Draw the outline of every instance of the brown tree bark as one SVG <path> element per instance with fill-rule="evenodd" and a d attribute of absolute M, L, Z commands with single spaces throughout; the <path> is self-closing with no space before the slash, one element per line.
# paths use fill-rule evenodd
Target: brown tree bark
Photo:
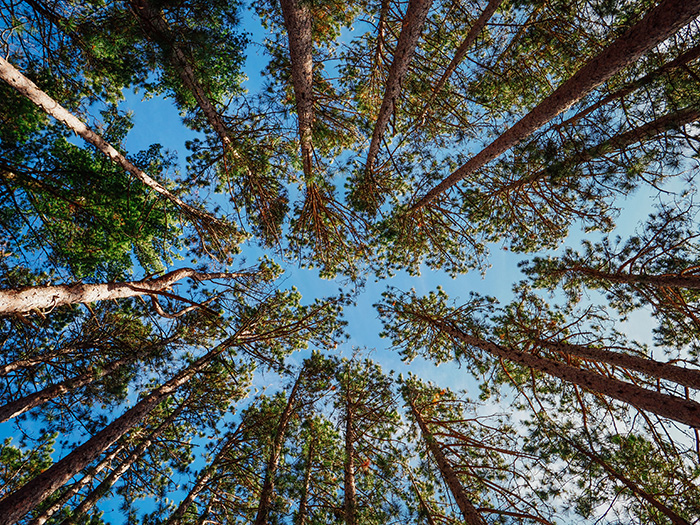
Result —
<path fill-rule="evenodd" d="M 136 178 L 145 185 L 158 193 L 176 205 L 188 215 L 199 220 L 204 224 L 221 224 L 220 220 L 206 213 L 191 206 L 173 194 L 163 186 L 129 161 L 125 156 L 57 102 L 39 88 L 3 58 L 0 56 L 0 78 L 41 109 L 47 114 L 66 125 L 70 129 Z"/>
<path fill-rule="evenodd" d="M 676 274 L 641 274 L 617 272 L 608 272 L 592 268 L 581 266 L 577 266 L 563 269 L 562 272 L 581 275 L 598 280 L 619 284 L 636 285 L 634 284 L 649 285 L 661 288 L 680 288 L 694 290 L 700 290 L 700 276 L 696 275 Z"/>
<path fill-rule="evenodd" d="M 616 399 L 637 408 L 649 411 L 663 417 L 677 421 L 695 428 L 700 428 L 700 403 L 650 390 L 590 371 L 582 369 L 511 348 L 506 348 L 492 342 L 471 336 L 463 332 L 453 325 L 432 319 L 432 323 L 441 330 L 466 344 L 483 350 L 496 357 L 508 360 L 579 386 L 591 392 Z"/>
<path fill-rule="evenodd" d="M 354 443 L 355 439 L 354 430 L 354 406 L 350 399 L 349 391 L 346 395 L 345 447 L 344 476 L 344 509 L 345 525 L 357 525 L 357 493 L 355 477 L 355 458 Z"/>
<path fill-rule="evenodd" d="M 254 525 L 266 525 L 273 498 L 275 480 L 284 443 L 287 428 L 292 416 L 295 407 L 298 390 L 304 372 L 303 368 L 294 384 L 284 409 L 280 417 L 275 434 L 267 464 L 264 481 Z"/>
<path fill-rule="evenodd" d="M 188 277 L 198 280 L 231 279 L 244 275 L 239 273 L 207 273 L 199 272 L 193 269 L 185 268 L 172 271 L 160 277 L 131 282 L 121 282 L 102 284 L 86 284 L 80 283 L 67 285 L 47 286 L 38 286 L 15 290 L 0 290 L 0 315 L 27 312 L 34 310 L 52 309 L 61 305 L 83 303 L 132 297 L 136 296 L 166 294 L 168 289 L 177 282 Z"/>
<path fill-rule="evenodd" d="M 423 439 L 436 462 L 443 478 L 450 490 L 463 516 L 466 525 L 487 525 L 485 520 L 479 513 L 469 499 L 459 479 L 447 459 L 442 452 L 436 440 L 428 428 L 426 423 L 418 409 L 416 408 L 413 398 L 408 399 L 412 414 L 421 431 Z"/>
<path fill-rule="evenodd" d="M 700 13 L 700 0 L 664 0 L 641 20 L 589 62 L 520 120 L 485 148 L 432 189 L 410 207 L 410 211 L 415 211 L 427 205 L 458 182 L 518 144 L 555 117 L 566 110 L 602 83 L 627 66 L 633 63 L 647 52 L 696 18 Z"/>
<path fill-rule="evenodd" d="M 308 443 L 307 462 L 304 473 L 303 489 L 301 494 L 297 512 L 294 519 L 294 525 L 306 525 L 307 518 L 309 511 L 308 501 L 310 488 L 313 462 L 315 451 L 315 440 L 312 434 Z"/>
<path fill-rule="evenodd" d="M 288 37 L 288 43 L 291 62 L 292 84 L 295 95 L 299 135 L 302 155 L 303 169 L 307 181 L 311 181 L 313 164 L 313 155 L 312 132 L 314 120 L 313 79 L 313 67 L 312 52 L 313 48 L 312 31 L 312 19 L 308 3 L 303 0 L 280 0 L 281 8 Z"/>
<path fill-rule="evenodd" d="M 181 371 L 174 377 L 161 386 L 153 390 L 133 407 L 106 427 L 52 466 L 12 493 L 5 496 L 0 502 L 0 525 L 11 525 L 46 499 L 75 475 L 92 462 L 118 439 L 137 425 L 164 399 L 190 380 L 197 373 L 206 368 L 210 361 L 233 344 L 233 341 L 226 341 Z"/>
<path fill-rule="evenodd" d="M 49 386 L 41 390 L 12 401 L 0 407 L 0 423 L 4 422 L 20 415 L 42 404 L 63 394 L 77 389 L 111 373 L 123 365 L 134 360 L 135 356 L 130 358 L 118 360 L 107 364 L 102 368 L 97 369 L 93 366 L 87 372 L 60 382 Z"/>
<path fill-rule="evenodd" d="M 375 159 L 378 153 L 386 128 L 395 109 L 396 102 L 400 94 L 403 80 L 407 73 L 425 22 L 428 13 L 432 4 L 432 0 L 409 0 L 393 59 L 386 82 L 385 92 L 382 104 L 376 120 L 365 166 L 366 176 L 371 176 Z"/>

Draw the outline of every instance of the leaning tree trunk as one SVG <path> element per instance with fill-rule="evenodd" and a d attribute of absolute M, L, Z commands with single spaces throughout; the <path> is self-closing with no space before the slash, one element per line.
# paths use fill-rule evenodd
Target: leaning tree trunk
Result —
<path fill-rule="evenodd" d="M 0 525 L 11 525 L 46 499 L 75 475 L 92 462 L 118 439 L 137 425 L 164 399 L 190 380 L 198 372 L 206 368 L 210 361 L 230 346 L 231 342 L 227 341 L 215 348 L 180 372 L 166 383 L 152 391 L 124 414 L 52 466 L 12 493 L 0 500 Z"/>
<path fill-rule="evenodd" d="M 649 285 L 660 288 L 681 288 L 693 290 L 700 290 L 700 276 L 696 275 L 670 274 L 660 274 L 654 275 L 617 272 L 613 273 L 582 266 L 574 266 L 576 267 L 566 268 L 562 272 L 581 275 L 598 280 L 612 282 L 610 283 L 633 285 L 637 284 L 644 285 Z"/>
<path fill-rule="evenodd" d="M 533 133 L 556 116 L 565 111 L 598 86 L 626 67 L 689 23 L 700 14 L 700 0 L 664 0 L 641 20 L 589 62 L 520 120 L 480 152 L 459 168 L 412 205 L 410 211 L 415 211 L 427 205 L 451 187 L 486 164 L 529 137 Z"/>
<path fill-rule="evenodd" d="M 16 399 L 0 407 L 0 423 L 16 417 L 42 404 L 63 394 L 77 389 L 111 373 L 126 363 L 132 362 L 138 357 L 136 356 L 126 359 L 122 359 L 109 363 L 102 368 L 96 368 L 93 366 L 86 372 L 80 375 L 70 378 L 18 399 Z"/>
<path fill-rule="evenodd" d="M 312 52 L 313 48 L 312 31 L 312 18 L 309 8 L 309 4 L 303 0 L 281 0 L 280 3 L 285 26 L 287 31 L 291 64 L 292 82 L 295 97 L 298 120 L 298 126 L 302 157 L 303 169 L 307 181 L 311 181 L 312 176 L 313 158 L 312 132 L 314 119 L 313 82 L 313 67 Z"/>
<path fill-rule="evenodd" d="M 34 310 L 50 309 L 67 304 L 86 303 L 145 295 L 151 295 L 168 294 L 167 290 L 175 283 L 188 277 L 197 280 L 232 279 L 243 275 L 236 273 L 205 273 L 187 268 L 172 271 L 158 278 L 129 282 L 120 282 L 101 284 L 87 284 L 79 283 L 66 285 L 48 286 L 37 286 L 14 290 L 0 290 L 0 315 L 27 312 Z"/>
<path fill-rule="evenodd" d="M 428 13 L 432 4 L 432 0 L 409 0 L 393 60 L 388 74 L 383 101 L 376 120 L 371 141 L 368 152 L 365 169 L 366 176 L 371 175 L 375 159 L 378 153 L 387 126 L 391 117 L 395 110 L 396 103 L 400 94 L 403 80 L 407 73 L 425 22 Z"/>
<path fill-rule="evenodd" d="M 111 488 L 133 465 L 144 453 L 157 437 L 179 416 L 186 404 L 186 401 L 182 403 L 145 438 L 139 444 L 117 467 L 110 472 L 100 484 L 87 495 L 73 511 L 70 517 L 62 521 L 60 525 L 72 525 L 78 520 L 87 522 L 85 514 L 99 502 L 99 501 Z"/>
<path fill-rule="evenodd" d="M 492 342 L 468 335 L 452 325 L 432 319 L 433 324 L 446 333 L 470 346 L 479 348 L 493 355 L 544 373 L 579 386 L 589 391 L 619 400 L 630 405 L 685 424 L 695 428 L 700 428 L 700 403 L 650 390 L 590 371 L 571 366 L 564 363 L 544 358 L 512 348 L 506 348 Z"/>
<path fill-rule="evenodd" d="M 275 434 L 267 465 L 263 487 L 261 492 L 259 504 L 254 524 L 257 525 L 266 525 L 269 513 L 272 503 L 275 479 L 281 456 L 287 428 L 292 416 L 296 401 L 299 386 L 304 373 L 302 368 L 294 384 L 286 405 L 280 417 Z"/>
<path fill-rule="evenodd" d="M 412 414 L 421 431 L 423 439 L 436 462 L 443 478 L 450 490 L 463 516 L 466 525 L 486 525 L 486 522 L 471 502 L 468 497 L 459 479 L 428 428 L 426 423 L 421 414 L 416 407 L 414 400 L 409 392 L 408 399 Z"/>
<path fill-rule="evenodd" d="M 125 156 L 57 102 L 39 88 L 3 58 L 0 56 L 0 78 L 41 109 L 47 114 L 66 125 L 70 129 L 136 178 L 145 185 L 158 193 L 177 206 L 192 218 L 199 220 L 204 224 L 221 225 L 221 220 L 191 206 L 175 195 L 128 160 Z"/>

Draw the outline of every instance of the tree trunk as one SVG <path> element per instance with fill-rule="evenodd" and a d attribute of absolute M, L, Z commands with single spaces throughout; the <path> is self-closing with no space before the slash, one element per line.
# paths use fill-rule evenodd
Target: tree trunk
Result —
<path fill-rule="evenodd" d="M 413 398 L 409 397 L 408 401 L 413 415 L 421 431 L 423 439 L 436 462 L 443 478 L 450 490 L 456 502 L 462 513 L 466 525 L 486 525 L 486 522 L 470 501 L 459 479 L 447 459 L 442 452 L 434 437 L 428 428 L 422 416 L 415 406 Z"/>
<path fill-rule="evenodd" d="M 431 95 L 429 99 L 417 120 L 422 121 L 432 106 L 435 100 L 442 90 L 451 76 L 465 57 L 474 42 L 501 4 L 503 0 L 490 0 L 488 4 L 482 13 L 470 29 L 467 35 L 458 48 L 453 58 L 440 79 L 434 87 Z"/>
<path fill-rule="evenodd" d="M 541 357 L 511 348 L 506 348 L 491 342 L 468 335 L 454 326 L 435 320 L 431 320 L 438 328 L 466 344 L 483 350 L 498 358 L 502 358 L 544 373 L 579 386 L 589 391 L 616 399 L 630 405 L 685 424 L 695 428 L 700 428 L 700 403 L 650 390 L 593 372 Z"/>
<path fill-rule="evenodd" d="M 4 422 L 20 415 L 46 402 L 67 392 L 75 390 L 113 372 L 123 365 L 133 361 L 135 357 L 119 360 L 109 363 L 102 368 L 95 369 L 95 366 L 91 366 L 88 371 L 80 375 L 70 378 L 18 399 L 12 401 L 0 407 L 0 423 Z"/>
<path fill-rule="evenodd" d="M 306 525 L 307 516 L 309 511 L 308 506 L 308 502 L 311 480 L 313 459 L 315 452 L 314 448 L 315 442 L 313 434 L 313 429 L 311 429 L 311 435 L 308 443 L 307 464 L 305 469 L 302 492 L 301 494 L 297 513 L 294 519 L 294 525 Z"/>
<path fill-rule="evenodd" d="M 583 275 L 598 280 L 619 284 L 633 285 L 637 284 L 654 286 L 660 288 L 680 288 L 694 290 L 700 290 L 700 276 L 696 275 L 671 274 L 649 275 L 645 274 L 623 273 L 612 273 L 581 266 L 566 268 L 563 272 Z"/>
<path fill-rule="evenodd" d="M 635 81 L 629 83 L 616 90 L 585 109 L 556 126 L 555 129 L 560 129 L 565 126 L 575 123 L 591 113 L 615 100 L 622 98 L 664 74 L 686 65 L 700 57 L 700 44 L 682 54 L 678 57 Z"/>
<path fill-rule="evenodd" d="M 291 419 L 295 405 L 299 386 L 304 373 L 302 368 L 293 387 L 279 421 L 274 438 L 267 465 L 263 487 L 261 492 L 259 504 L 254 524 L 257 525 L 266 525 L 273 498 L 275 479 L 285 439 L 286 430 Z"/>
<path fill-rule="evenodd" d="M 66 125 L 70 129 L 86 141 L 94 146 L 106 156 L 130 173 L 144 184 L 173 203 L 191 217 L 200 220 L 204 224 L 221 224 L 220 220 L 208 214 L 189 205 L 133 164 L 122 154 L 100 136 L 89 128 L 81 121 L 40 89 L 2 57 L 0 57 L 0 78 L 40 108 L 47 114 Z"/>
<path fill-rule="evenodd" d="M 90 473 L 84 475 L 80 480 L 76 482 L 68 489 L 54 502 L 26 525 L 43 525 L 71 499 L 85 486 L 93 481 L 100 472 L 109 466 L 119 453 L 125 448 L 124 445 L 120 445 L 92 469 Z"/>
<path fill-rule="evenodd" d="M 111 488 L 133 465 L 144 453 L 148 447 L 152 444 L 153 440 L 157 437 L 169 426 L 170 426 L 182 411 L 185 406 L 186 402 L 183 402 L 144 439 L 139 444 L 118 466 L 109 473 L 101 483 L 86 496 L 74 510 L 70 518 L 63 520 L 60 525 L 71 525 L 79 520 L 85 522 L 85 513 L 95 506 L 99 501 Z"/>
<path fill-rule="evenodd" d="M 16 290 L 0 290 L 0 315 L 27 312 L 34 310 L 52 309 L 56 307 L 68 304 L 84 303 L 125 298 L 144 295 L 162 294 L 176 282 L 189 277 L 197 280 L 230 279 L 243 275 L 238 273 L 203 273 L 187 268 L 172 271 L 158 278 L 129 282 L 122 282 L 102 284 L 86 284 L 80 283 L 67 285 L 49 286 L 37 286 Z"/>
<path fill-rule="evenodd" d="M 345 451 L 344 474 L 344 509 L 345 525 L 357 525 L 357 507 L 356 496 L 355 465 L 354 458 L 355 454 L 354 447 L 354 430 L 353 425 L 354 411 L 354 407 L 347 392 L 346 397 L 346 405 L 347 409 L 345 425 Z"/>
<path fill-rule="evenodd" d="M 536 342 L 539 346 L 568 355 L 580 357 L 606 363 L 626 369 L 641 372 L 653 378 L 665 379 L 690 388 L 700 389 L 700 370 L 689 369 L 651 359 L 589 346 L 573 344 L 560 341 L 554 341 L 537 339 Z"/>
<path fill-rule="evenodd" d="M 313 157 L 312 133 L 314 118 L 313 83 L 313 67 L 312 52 L 313 48 L 312 31 L 312 19 L 308 4 L 303 0 L 281 0 L 280 2 L 285 26 L 287 30 L 289 50 L 291 62 L 292 84 L 295 96 L 304 174 L 308 182 L 312 178 Z"/>
<path fill-rule="evenodd" d="M 374 162 L 379 150 L 387 125 L 395 109 L 396 102 L 400 94 L 403 80 L 407 72 L 416 47 L 428 13 L 432 4 L 432 0 L 409 0 L 401 31 L 399 36 L 393 61 L 388 74 L 383 101 L 375 123 L 373 134 L 369 148 L 365 168 L 366 176 L 371 176 Z"/>
<path fill-rule="evenodd" d="M 190 380 L 198 372 L 204 369 L 212 359 L 233 344 L 228 341 L 215 348 L 183 370 L 166 383 L 152 391 L 124 414 L 52 466 L 12 493 L 0 500 L 0 525 L 11 525 L 37 506 L 93 461 L 122 436 L 137 425 L 164 399 Z"/>
<path fill-rule="evenodd" d="M 520 120 L 484 149 L 413 204 L 410 210 L 415 211 L 425 206 L 458 182 L 518 144 L 556 116 L 565 111 L 599 85 L 607 80 L 693 20 L 700 14 L 700 0 L 664 0 L 641 20 L 589 62 Z"/>

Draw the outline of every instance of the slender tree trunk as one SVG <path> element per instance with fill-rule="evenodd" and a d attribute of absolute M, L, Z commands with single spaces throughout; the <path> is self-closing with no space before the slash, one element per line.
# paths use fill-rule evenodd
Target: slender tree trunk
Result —
<path fill-rule="evenodd" d="M 417 120 L 421 122 L 430 110 L 435 100 L 442 90 L 451 76 L 466 56 L 469 50 L 490 19 L 495 13 L 501 4 L 503 0 L 490 0 L 483 12 L 475 22 L 455 53 L 453 58 L 440 79 L 434 87 L 430 97 Z"/>
<path fill-rule="evenodd" d="M 700 0 L 664 0 L 641 20 L 589 62 L 520 120 L 484 149 L 445 179 L 412 205 L 411 211 L 415 211 L 425 206 L 458 182 L 529 137 L 534 132 L 559 114 L 565 111 L 599 85 L 607 80 L 693 20 L 700 14 Z"/>
<path fill-rule="evenodd" d="M 78 493 L 83 487 L 92 482 L 101 471 L 108 467 L 121 451 L 126 447 L 122 444 L 116 448 L 92 469 L 89 473 L 84 475 L 80 480 L 75 483 L 68 489 L 55 501 L 47 508 L 26 525 L 42 525 L 46 522 Z"/>
<path fill-rule="evenodd" d="M 312 52 L 313 48 L 312 31 L 312 19 L 308 3 L 304 0 L 280 0 L 284 23 L 287 30 L 289 48 L 291 63 L 292 83 L 295 96 L 300 141 L 304 173 L 307 181 L 311 181 L 313 164 L 312 159 L 313 154 L 312 133 L 314 118 L 313 79 L 313 67 Z"/>
<path fill-rule="evenodd" d="M 202 471 L 195 483 L 186 496 L 180 503 L 177 508 L 169 518 L 165 525 L 176 525 L 180 524 L 187 510 L 194 502 L 200 493 L 208 486 L 210 481 L 214 475 L 219 464 L 224 457 L 233 446 L 239 438 L 238 435 L 243 428 L 243 423 L 241 423 L 235 432 L 231 433 L 209 465 Z"/>
<path fill-rule="evenodd" d="M 700 110 L 696 107 L 689 107 L 661 117 L 636 128 L 620 134 L 605 141 L 600 144 L 580 152 L 565 160 L 554 164 L 532 174 L 524 177 L 496 191 L 489 196 L 493 198 L 497 195 L 514 191 L 550 176 L 555 175 L 560 171 L 570 169 L 575 166 L 595 159 L 637 143 L 643 143 L 667 131 L 680 128 L 686 125 L 700 120 Z"/>
<path fill-rule="evenodd" d="M 37 286 L 16 290 L 0 290 L 0 315 L 27 312 L 34 310 L 52 309 L 56 307 L 68 304 L 85 303 L 154 294 L 162 294 L 174 284 L 179 281 L 189 277 L 197 280 L 230 279 L 243 275 L 238 273 L 205 273 L 187 268 L 172 271 L 158 278 L 129 282 L 121 282 L 101 284 L 86 284 L 80 283 L 67 285 L 49 286 Z"/>
<path fill-rule="evenodd" d="M 393 60 L 386 83 L 384 98 L 376 120 L 366 162 L 366 173 L 371 175 L 375 159 L 378 153 L 386 128 L 395 109 L 396 102 L 400 94 L 403 80 L 407 73 L 425 22 L 428 13 L 432 4 L 432 0 L 409 0 Z"/>
<path fill-rule="evenodd" d="M 42 404 L 63 394 L 77 389 L 111 373 L 126 363 L 132 362 L 136 358 L 122 359 L 109 363 L 102 368 L 97 369 L 93 365 L 87 372 L 65 380 L 36 392 L 10 402 L 0 407 L 0 423 L 4 422 L 20 415 Z"/>
<path fill-rule="evenodd" d="M 0 525 L 11 525 L 37 506 L 93 461 L 122 436 L 137 425 L 164 399 L 190 380 L 198 372 L 204 369 L 212 359 L 233 344 L 228 340 L 197 360 L 166 383 L 152 391 L 124 414 L 52 466 L 12 493 L 0 500 Z"/>
<path fill-rule="evenodd" d="M 354 407 L 347 392 L 346 397 L 345 445 L 344 480 L 344 509 L 345 525 L 357 525 L 357 510 L 356 493 L 355 468 L 354 455 L 355 457 L 354 444 L 355 437 L 354 432 Z"/>
<path fill-rule="evenodd" d="M 700 290 L 700 276 L 695 275 L 673 274 L 660 274 L 654 275 L 627 273 L 617 273 L 607 272 L 593 268 L 580 266 L 563 269 L 564 272 L 586 276 L 598 280 L 619 284 L 636 285 L 634 284 L 649 285 L 661 288 L 680 288 L 694 290 Z"/>
<path fill-rule="evenodd" d="M 182 411 L 185 406 L 186 402 L 183 402 L 144 439 L 139 444 L 118 466 L 109 473 L 101 483 L 86 496 L 74 510 L 70 518 L 63 520 L 60 525 L 71 525 L 79 521 L 81 522 L 85 521 L 85 514 L 98 503 L 101 498 L 106 495 L 112 487 L 133 465 L 144 454 L 147 449 L 153 442 L 166 428 L 172 424 Z"/>
<path fill-rule="evenodd" d="M 7 364 L 0 366 L 0 376 L 5 376 L 10 373 L 23 368 L 28 368 L 43 363 L 49 363 L 56 357 L 73 352 L 79 349 L 80 347 L 71 345 L 66 347 L 61 348 L 57 351 L 43 354 L 32 357 L 21 358 Z"/>
<path fill-rule="evenodd" d="M 163 186 L 129 161 L 126 157 L 57 102 L 39 88 L 3 58 L 0 56 L 0 78 L 40 108 L 47 114 L 64 124 L 73 131 L 147 186 L 173 203 L 190 216 L 205 223 L 220 224 L 220 220 L 211 216 L 206 213 L 191 206 L 173 194 Z"/>
<path fill-rule="evenodd" d="M 466 525 L 486 525 L 486 522 L 471 502 L 468 497 L 459 479 L 447 459 L 442 452 L 435 438 L 430 431 L 420 412 L 417 409 L 412 398 L 410 396 L 408 400 L 414 418 L 420 429 L 424 440 L 429 450 L 436 462 L 443 478 L 450 490 L 456 502 L 462 513 Z"/>
<path fill-rule="evenodd" d="M 565 126 L 573 124 L 591 113 L 615 100 L 620 99 L 640 88 L 662 75 L 684 66 L 700 57 L 700 45 L 697 45 L 671 61 L 642 77 L 621 87 L 575 115 L 564 121 L 554 128 L 559 129 Z"/>
<path fill-rule="evenodd" d="M 491 342 L 468 335 L 452 325 L 435 320 L 431 320 L 439 329 L 468 345 L 481 349 L 496 357 L 505 359 L 544 373 L 579 386 L 589 391 L 619 400 L 630 405 L 685 424 L 695 428 L 700 428 L 700 403 L 650 390 L 590 371 L 582 369 L 511 348 L 506 348 Z"/>
<path fill-rule="evenodd" d="M 315 440 L 313 434 L 313 430 L 311 427 L 311 435 L 308 444 L 307 463 L 305 468 L 302 492 L 300 498 L 298 510 L 294 519 L 294 525 L 306 525 L 307 517 L 309 512 L 308 503 L 311 480 L 313 462 L 313 458 L 315 453 Z"/>
<path fill-rule="evenodd" d="M 263 487 L 261 492 L 259 504 L 254 524 L 257 525 L 266 525 L 273 498 L 275 480 L 285 439 L 286 431 L 294 410 L 299 386 L 304 373 L 303 368 L 299 374 L 290 394 L 285 407 L 282 413 L 276 430 L 267 465 Z"/>
<path fill-rule="evenodd" d="M 539 346 L 568 355 L 580 357 L 606 363 L 626 369 L 641 372 L 653 378 L 665 379 L 681 385 L 700 390 L 700 370 L 689 369 L 651 359 L 589 346 L 573 344 L 564 342 L 537 339 L 536 342 Z"/>

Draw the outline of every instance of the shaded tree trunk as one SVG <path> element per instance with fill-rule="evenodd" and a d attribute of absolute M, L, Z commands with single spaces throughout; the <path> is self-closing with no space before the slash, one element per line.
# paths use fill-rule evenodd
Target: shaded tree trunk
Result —
<path fill-rule="evenodd" d="M 16 290 L 0 290 L 0 315 L 53 308 L 67 304 L 86 303 L 145 295 L 162 294 L 167 294 L 166 290 L 175 283 L 188 277 L 197 280 L 230 279 L 243 275 L 238 273 L 204 273 L 188 268 L 172 271 L 160 277 L 131 282 L 119 282 L 103 284 L 85 284 L 81 283 L 53 286 L 37 286 Z"/>
<path fill-rule="evenodd" d="M 468 497 L 459 479 L 447 459 L 442 452 L 435 438 L 429 430 L 425 421 L 415 405 L 414 400 L 409 397 L 408 401 L 414 418 L 420 429 L 423 439 L 436 462 L 443 478 L 450 490 L 463 516 L 466 525 L 486 525 L 486 522 L 471 502 Z"/>
<path fill-rule="evenodd" d="M 267 524 L 268 517 L 272 502 L 274 490 L 275 479 L 279 464 L 284 443 L 287 428 L 292 416 L 296 402 L 296 398 L 304 371 L 303 368 L 295 382 L 279 421 L 275 434 L 266 468 L 265 477 L 254 525 L 263 525 Z"/>
<path fill-rule="evenodd" d="M 191 206 L 175 195 L 128 160 L 125 156 L 57 102 L 39 88 L 3 58 L 0 56 L 0 78 L 41 109 L 47 114 L 66 125 L 70 129 L 136 178 L 145 185 L 158 193 L 177 206 L 188 215 L 199 220 L 204 224 L 221 224 L 220 220 L 206 213 Z"/>
<path fill-rule="evenodd" d="M 354 406 L 351 401 L 348 392 L 346 399 L 345 443 L 344 480 L 344 509 L 345 525 L 357 525 L 357 493 L 355 477 L 355 461 L 354 440 L 355 440 L 353 423 L 354 415 Z"/>
<path fill-rule="evenodd" d="M 520 120 L 480 152 L 459 168 L 412 205 L 410 211 L 415 211 L 427 205 L 451 187 L 486 164 L 529 137 L 533 133 L 556 116 L 565 111 L 599 85 L 607 80 L 693 20 L 700 14 L 700 0 L 664 0 L 641 20 L 589 62 Z"/>
<path fill-rule="evenodd" d="M 592 268 L 581 266 L 576 266 L 563 269 L 562 272 L 581 275 L 598 280 L 619 284 L 636 285 L 634 284 L 649 285 L 661 288 L 680 288 L 694 290 L 700 290 L 700 276 L 696 275 L 672 274 L 659 274 L 655 275 L 615 272 L 608 272 Z"/>
<path fill-rule="evenodd" d="M 294 519 L 294 525 L 306 525 L 307 518 L 309 511 L 308 503 L 313 463 L 313 459 L 315 452 L 315 440 L 312 435 L 308 444 L 307 463 L 305 468 L 302 492 L 301 494 L 297 513 Z"/>

